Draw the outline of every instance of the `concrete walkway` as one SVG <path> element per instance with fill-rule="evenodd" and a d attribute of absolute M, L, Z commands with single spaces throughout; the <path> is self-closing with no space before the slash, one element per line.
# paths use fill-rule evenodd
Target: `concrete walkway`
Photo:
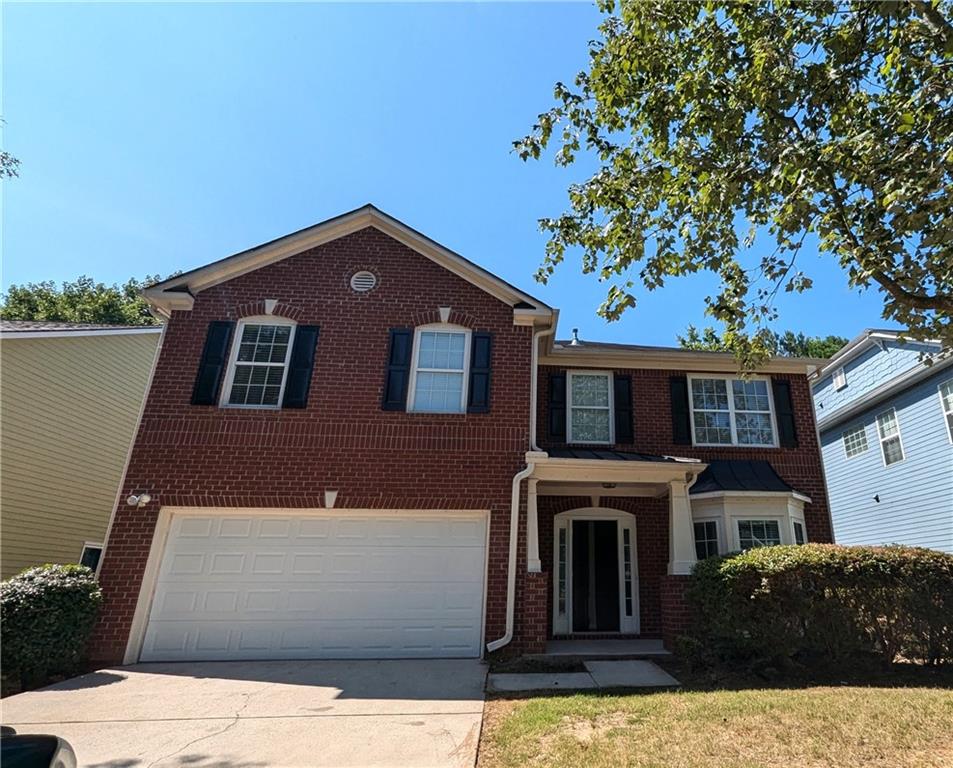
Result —
<path fill-rule="evenodd" d="M 477 660 L 410 660 L 402 661 L 304 661 L 147 664 L 107 669 L 3 700 L 0 718 L 21 733 L 49 733 L 64 737 L 74 746 L 80 765 L 89 768 L 262 768 L 266 766 L 349 766 L 469 768 L 474 767 L 481 725 L 486 667 Z"/>
<path fill-rule="evenodd" d="M 584 661 L 585 672 L 521 673 L 489 674 L 487 689 L 495 693 L 563 690 L 568 691 L 622 688 L 665 687 L 678 687 L 680 682 L 651 661 L 635 660 L 618 660 L 614 661 Z"/>

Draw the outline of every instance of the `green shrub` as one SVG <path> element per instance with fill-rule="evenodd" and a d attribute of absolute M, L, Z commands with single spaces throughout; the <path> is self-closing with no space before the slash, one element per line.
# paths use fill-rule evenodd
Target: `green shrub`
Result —
<path fill-rule="evenodd" d="M 102 593 L 91 569 L 79 565 L 47 565 L 28 569 L 0 585 L 0 629 L 2 633 L 2 672 L 7 683 L 27 686 L 54 675 L 69 675 L 79 670 L 102 600 Z"/>
<path fill-rule="evenodd" d="M 764 668 L 820 667 L 841 668 L 876 660 L 889 665 L 899 657 L 933 664 L 953 662 L 953 555 L 926 549 L 896 546 L 880 547 L 846 547 L 831 545 L 771 546 L 704 560 L 696 566 L 686 597 L 693 612 L 693 627 L 684 646 L 693 658 L 709 663 L 730 661 Z"/>

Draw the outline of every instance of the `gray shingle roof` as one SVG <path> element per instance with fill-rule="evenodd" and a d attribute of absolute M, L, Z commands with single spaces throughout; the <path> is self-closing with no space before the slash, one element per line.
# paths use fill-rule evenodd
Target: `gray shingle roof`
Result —
<path fill-rule="evenodd" d="M 0 332 L 7 333 L 29 332 L 33 333 L 40 332 L 67 332 L 72 331 L 81 332 L 85 331 L 148 328 L 156 328 L 156 325 L 133 325 L 111 324 L 79 323 L 39 320 L 0 320 Z"/>

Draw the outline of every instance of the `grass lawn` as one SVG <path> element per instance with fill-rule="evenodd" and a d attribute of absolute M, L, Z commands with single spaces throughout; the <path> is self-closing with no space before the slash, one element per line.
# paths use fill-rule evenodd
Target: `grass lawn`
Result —
<path fill-rule="evenodd" d="M 918 675 L 919 680 L 880 680 L 863 685 L 825 685 L 781 688 L 734 686 L 707 690 L 705 682 L 691 683 L 688 675 L 672 670 L 686 684 L 681 691 L 614 695 L 585 694 L 487 700 L 478 768 L 530 767 L 564 768 L 751 768 L 781 766 L 785 768 L 898 768 L 921 767 L 950 768 L 953 764 L 953 681 L 949 675 Z"/>

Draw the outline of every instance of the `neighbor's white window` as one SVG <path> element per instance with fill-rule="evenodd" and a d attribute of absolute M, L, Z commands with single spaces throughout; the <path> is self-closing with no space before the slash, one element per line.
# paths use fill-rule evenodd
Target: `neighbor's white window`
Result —
<path fill-rule="evenodd" d="M 609 444 L 613 442 L 612 393 L 611 373 L 605 372 L 581 372 L 569 371 L 568 376 L 568 442 L 573 443 L 590 443 Z"/>
<path fill-rule="evenodd" d="M 465 411 L 470 339 L 470 331 L 454 326 L 423 326 L 417 329 L 414 348 L 414 367 L 409 396 L 412 411 L 440 413 L 461 413 Z"/>
<path fill-rule="evenodd" d="M 843 431 L 843 442 L 846 456 L 849 458 L 856 456 L 864 452 L 868 449 L 868 443 L 865 425 L 859 425 L 859 426 Z"/>
<path fill-rule="evenodd" d="M 847 381 L 845 372 L 843 366 L 834 371 L 833 376 L 833 383 L 835 390 L 841 390 L 847 386 Z"/>
<path fill-rule="evenodd" d="M 718 541 L 717 522 L 713 520 L 694 522 L 694 532 L 696 552 L 696 556 L 698 560 L 702 560 L 708 557 L 718 554 Z"/>
<path fill-rule="evenodd" d="M 945 416 L 946 424 L 950 441 L 953 442 L 953 379 L 940 384 L 939 390 L 943 412 Z"/>
<path fill-rule="evenodd" d="M 740 548 L 744 550 L 757 547 L 777 545 L 781 544 L 780 527 L 777 520 L 739 520 L 737 522 Z"/>
<path fill-rule="evenodd" d="M 877 422 L 883 459 L 885 466 L 903 461 L 904 456 L 896 410 L 892 408 L 877 416 Z"/>
<path fill-rule="evenodd" d="M 283 394 L 295 325 L 293 321 L 272 317 L 239 321 L 232 349 L 229 369 L 223 392 L 223 404 L 238 407 L 279 408 Z"/>
<path fill-rule="evenodd" d="M 695 445 L 741 445 L 767 447 L 775 447 L 774 415 L 768 380 L 760 378 L 745 380 L 720 377 L 690 378 L 692 418 L 692 426 Z"/>

